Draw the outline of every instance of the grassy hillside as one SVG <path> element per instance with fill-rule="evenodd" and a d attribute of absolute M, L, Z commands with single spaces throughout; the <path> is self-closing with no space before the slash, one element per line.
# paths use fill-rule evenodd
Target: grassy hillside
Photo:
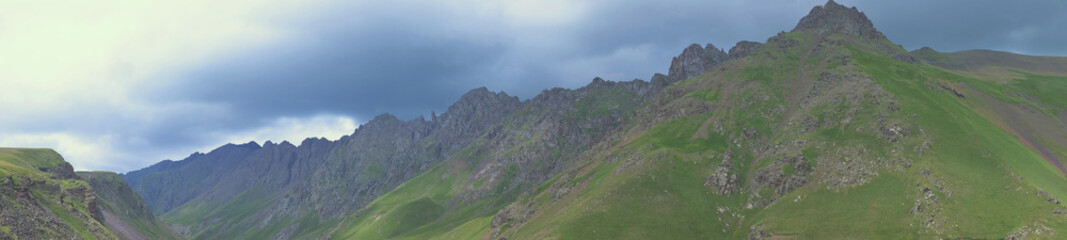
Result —
<path fill-rule="evenodd" d="M 1067 91 L 1067 57 L 1034 57 L 994 51 L 965 51 L 953 53 L 940 53 L 927 48 L 912 52 L 932 65 L 965 77 L 954 82 L 960 83 L 958 87 L 976 94 L 972 96 L 981 103 L 980 113 L 1036 151 L 1063 171 L 1063 164 L 1067 159 L 1067 99 L 1063 93 Z"/>
<path fill-rule="evenodd" d="M 70 165 L 55 151 L 46 149 L 0 148 L 0 204 L 0 238 L 9 239 L 117 239 L 115 235 L 100 222 L 101 216 L 96 207 L 96 199 L 92 189 L 88 183 L 76 177 Z"/>
<path fill-rule="evenodd" d="M 1067 210 L 1058 199 L 1067 196 L 1067 180 L 1048 155 L 1062 154 L 1063 144 L 1052 140 L 1032 140 L 1017 126 L 1031 126 L 1034 133 L 1058 126 L 1034 125 L 1039 120 L 1063 123 L 1061 87 L 1065 78 L 1024 68 L 1009 68 L 1016 77 L 1002 82 L 991 81 L 986 73 L 907 60 L 908 53 L 888 40 L 800 31 L 774 36 L 752 56 L 724 64 L 703 75 L 674 84 L 658 100 L 637 110 L 623 127 L 575 157 L 567 169 L 519 195 L 517 199 L 491 214 L 475 201 L 456 199 L 462 189 L 478 188 L 484 179 L 470 178 L 472 166 L 455 158 L 385 194 L 333 232 L 335 238 L 362 239 L 497 239 L 761 239 L 920 239 L 939 238 L 988 239 L 1023 236 L 1034 239 L 1055 239 L 1067 226 Z M 1015 111 L 1030 106 L 1035 115 L 1016 124 L 998 106 Z M 1043 143 L 1050 150 L 1046 153 L 1034 146 Z"/>
<path fill-rule="evenodd" d="M 148 207 L 136 192 L 131 189 L 120 175 L 112 172 L 98 172 L 77 172 L 78 176 L 90 184 L 97 196 L 99 201 L 98 207 L 100 208 L 104 224 L 121 239 L 182 239 L 182 236 L 173 231 L 164 223 L 151 213 Z"/>

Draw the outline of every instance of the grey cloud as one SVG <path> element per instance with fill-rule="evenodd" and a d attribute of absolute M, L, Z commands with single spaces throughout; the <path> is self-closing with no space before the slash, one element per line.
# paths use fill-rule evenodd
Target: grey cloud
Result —
<path fill-rule="evenodd" d="M 327 113 L 351 116 L 364 121 L 386 111 L 407 119 L 433 111 L 442 112 L 465 91 L 483 86 L 527 99 L 550 87 L 579 87 L 598 75 L 614 80 L 646 79 L 656 72 L 666 72 L 670 59 L 691 43 L 711 43 L 725 49 L 742 40 L 763 41 L 780 31 L 789 31 L 813 6 L 825 3 L 820 0 L 794 1 L 679 1 L 591 1 L 590 11 L 579 22 L 542 29 L 517 29 L 486 18 L 474 18 L 460 11 L 411 2 L 372 1 L 334 4 L 306 15 L 277 22 L 278 26 L 294 33 L 295 37 L 280 44 L 251 49 L 213 59 L 167 77 L 165 82 L 143 88 L 143 97 L 159 103 L 187 101 L 226 106 L 231 113 L 205 116 L 177 116 L 124 135 L 144 141 L 130 146 L 152 149 L 189 148 L 213 141 L 203 133 L 252 129 L 278 117 Z M 842 4 L 863 10 L 890 39 L 912 50 L 926 45 L 945 52 L 979 48 L 1043 55 L 1067 55 L 1061 39 L 1067 39 L 1064 1 L 855 1 L 841 0 Z M 606 59 L 616 52 L 639 47 L 644 51 L 631 59 Z M 518 43 L 530 37 L 549 39 L 534 48 Z"/>
<path fill-rule="evenodd" d="M 1035 55 L 1067 55 L 1067 49 L 1062 46 L 1063 39 L 1067 39 L 1067 15 L 1062 14 L 1067 10 L 1067 2 L 1050 0 L 1045 1 L 945 0 L 943 1 L 858 1 L 854 3 L 870 17 L 877 27 L 892 40 L 910 49 L 929 46 L 941 51 L 956 51 L 974 49 L 987 49 L 1016 52 Z"/>

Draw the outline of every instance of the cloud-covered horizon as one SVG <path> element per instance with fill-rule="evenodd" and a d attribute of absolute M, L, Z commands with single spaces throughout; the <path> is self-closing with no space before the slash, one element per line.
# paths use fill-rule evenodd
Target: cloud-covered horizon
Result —
<path fill-rule="evenodd" d="M 492 1 L 478 0 L 430 1 L 394 0 L 345 1 L 245 0 L 219 2 L 202 0 L 134 2 L 110 0 L 74 3 L 46 1 L 0 3 L 0 95 L 0 147 L 54 147 L 79 170 L 105 170 L 123 172 L 139 169 L 165 159 L 178 160 L 196 151 L 205 152 L 229 142 L 301 141 L 305 137 L 339 138 L 378 114 L 390 113 L 404 119 L 441 112 L 468 90 L 483 86 L 527 99 L 551 87 L 577 88 L 597 77 L 618 81 L 646 78 L 667 70 L 671 58 L 691 43 L 710 43 L 725 49 L 742 40 L 763 41 L 781 31 L 788 31 L 821 0 L 750 1 L 740 0 L 609 1 L 605 0 Z M 1067 2 L 1059 1 L 840 1 L 842 5 L 858 7 L 893 41 L 911 50 L 926 46 L 945 52 L 973 49 L 989 49 L 1035 55 L 1067 56 L 1061 41 L 1067 38 Z"/>

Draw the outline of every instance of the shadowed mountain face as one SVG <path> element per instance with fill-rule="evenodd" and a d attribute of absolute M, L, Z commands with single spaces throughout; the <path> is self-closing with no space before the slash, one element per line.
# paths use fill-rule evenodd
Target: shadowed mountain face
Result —
<path fill-rule="evenodd" d="M 356 132 L 337 141 L 307 139 L 298 147 L 288 143 L 226 145 L 205 154 L 197 153 L 182 161 L 167 161 L 123 175 L 134 189 L 142 194 L 153 210 L 187 236 L 201 238 L 249 237 L 249 233 L 288 237 L 319 233 L 303 224 L 309 221 L 320 223 L 335 222 L 354 213 L 370 201 L 458 153 L 469 155 L 471 146 L 479 146 L 481 154 L 515 145 L 515 141 L 532 137 L 542 131 L 552 131 L 550 135 L 541 135 L 536 156 L 516 156 L 527 164 L 537 164 L 537 172 L 524 173 L 524 177 L 542 181 L 566 165 L 564 158 L 593 143 L 606 131 L 616 126 L 640 103 L 657 94 L 666 83 L 652 84 L 642 81 L 615 83 L 596 78 L 588 87 L 576 90 L 551 89 L 524 103 L 503 93 L 492 93 L 484 88 L 472 90 L 440 116 L 402 121 L 390 115 L 382 115 L 361 126 Z M 508 191 L 515 193 L 533 183 L 515 181 Z M 267 227 L 248 229 L 249 224 L 266 221 Z M 482 174 L 497 175 L 504 174 L 497 168 L 491 168 Z M 567 149 L 557 150 L 555 155 L 546 154 L 550 148 Z M 489 193 L 472 192 L 470 196 L 482 196 Z M 239 214 L 243 218 L 232 218 L 228 214 Z"/>
<path fill-rule="evenodd" d="M 112 172 L 76 172 L 77 176 L 89 183 L 98 199 L 98 206 L 102 222 L 113 233 L 121 239 L 137 240 L 162 239 L 183 239 L 183 237 L 172 230 L 152 213 L 137 193 L 132 190 L 121 176 Z"/>
<path fill-rule="evenodd" d="M 673 59 L 668 75 L 655 74 L 650 81 L 613 82 L 597 78 L 581 89 L 550 89 L 527 101 L 481 88 L 470 91 L 441 115 L 405 121 L 382 114 L 339 141 L 309 139 L 297 146 L 286 143 L 229 145 L 179 161 L 167 161 L 123 175 L 154 211 L 187 237 L 202 239 L 330 238 L 337 239 L 927 239 L 1057 238 L 1067 227 L 1067 210 L 1057 198 L 1067 196 L 1067 180 L 1059 170 L 1060 157 L 1067 157 L 1067 112 L 1067 76 L 1063 58 L 1044 58 L 973 52 L 943 54 L 929 49 L 908 52 L 888 40 L 861 11 L 831 2 L 815 8 L 792 29 L 761 42 L 741 41 L 727 52 L 710 45 L 691 45 Z"/>

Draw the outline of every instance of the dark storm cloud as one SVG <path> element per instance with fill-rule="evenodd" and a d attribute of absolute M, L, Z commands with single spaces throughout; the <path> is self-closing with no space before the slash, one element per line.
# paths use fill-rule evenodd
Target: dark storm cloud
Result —
<path fill-rule="evenodd" d="M 386 111 L 407 118 L 427 114 L 431 110 L 442 111 L 465 91 L 482 86 L 528 98 L 547 88 L 559 86 L 572 88 L 580 86 L 596 76 L 614 77 L 618 80 L 646 79 L 656 72 L 665 72 L 671 58 L 689 43 L 714 43 L 721 48 L 729 48 L 734 42 L 752 37 L 766 38 L 790 23 L 767 18 L 787 12 L 800 17 L 803 13 L 780 8 L 756 14 L 729 7 L 745 6 L 740 3 L 720 3 L 701 1 L 682 1 L 662 3 L 640 2 L 594 1 L 580 20 L 546 28 L 528 29 L 499 23 L 502 19 L 464 17 L 462 12 L 441 11 L 430 6 L 414 7 L 410 4 L 383 2 L 356 5 L 340 4 L 308 17 L 282 24 L 295 30 L 295 39 L 285 44 L 256 49 L 207 62 L 174 77 L 177 85 L 165 85 L 163 96 L 229 104 L 242 116 L 252 119 L 291 115 L 304 115 L 325 112 L 351 115 L 364 120 Z M 636 51 L 631 59 L 613 60 L 612 55 L 628 50 Z M 546 38 L 545 43 L 529 42 L 524 37 Z M 235 120 L 228 127 L 242 127 L 242 122 Z"/>
<path fill-rule="evenodd" d="M 636 78 L 647 79 L 655 72 L 666 72 L 670 59 L 691 43 L 710 43 L 727 50 L 740 40 L 764 41 L 778 32 L 790 30 L 813 7 L 826 1 L 589 1 L 576 20 L 549 24 L 515 24 L 502 15 L 474 14 L 479 6 L 470 6 L 471 12 L 434 3 L 415 3 L 407 1 L 375 1 L 334 4 L 303 17 L 279 21 L 278 25 L 292 34 L 277 44 L 245 50 L 188 68 L 170 77 L 170 81 L 146 93 L 159 102 L 178 100 L 220 104 L 232 111 L 195 120 L 171 120 L 158 130 L 148 129 L 143 137 L 155 145 L 207 141 L 200 132 L 253 129 L 276 117 L 326 113 L 346 115 L 363 122 L 385 111 L 406 119 L 436 111 L 440 114 L 465 91 L 483 86 L 527 99 L 550 87 L 578 88 L 597 75 L 621 82 Z M 928 45 L 942 52 L 981 48 L 1041 55 L 1067 55 L 1061 41 L 1067 37 L 1064 1 L 912 1 L 838 1 L 847 6 L 857 6 L 892 40 L 911 50 Z M 174 128 L 187 130 L 174 135 Z"/>
<path fill-rule="evenodd" d="M 844 4 L 854 3 L 874 21 L 876 27 L 884 33 L 892 40 L 910 50 L 926 46 L 945 52 L 975 49 L 989 49 L 1035 55 L 1050 55 L 1063 56 L 1067 55 L 1067 48 L 1063 44 L 1067 34 L 1067 1 L 1050 0 L 1046 1 L 948 0 L 941 1 L 848 1 Z"/>

